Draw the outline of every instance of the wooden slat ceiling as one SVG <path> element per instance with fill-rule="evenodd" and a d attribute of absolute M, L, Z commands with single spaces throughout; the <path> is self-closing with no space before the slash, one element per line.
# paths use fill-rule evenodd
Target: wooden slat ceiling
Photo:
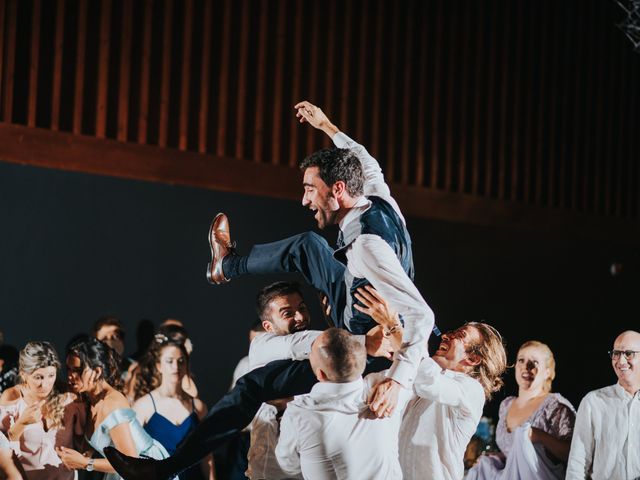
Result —
<path fill-rule="evenodd" d="M 447 1 L 319 0 L 242 1 L 224 0 L 54 0 L 0 0 L 0 114 L 5 125 L 0 131 L 0 160 L 28 162 L 31 154 L 16 155 L 10 134 L 33 135 L 22 127 L 119 141 L 124 149 L 138 145 L 158 147 L 174 158 L 176 179 L 160 174 L 155 180 L 180 183 L 178 151 L 201 155 L 214 171 L 216 160 L 237 160 L 239 176 L 259 164 L 263 180 L 281 176 L 284 169 L 297 179 L 296 162 L 312 151 L 329 143 L 319 132 L 297 124 L 291 106 L 304 97 L 323 107 L 340 127 L 369 148 L 415 216 L 508 226 L 518 210 L 518 223 L 534 228 L 549 224 L 543 217 L 589 218 L 595 232 L 609 220 L 635 233 L 640 213 L 637 122 L 640 57 L 615 24 L 625 17 L 615 3 L 592 0 L 517 2 L 510 0 Z M 82 170 L 82 161 L 50 151 L 51 161 L 41 160 L 41 165 Z M 229 190 L 248 183 L 239 178 L 225 187 L 217 181 L 198 185 Z M 294 197 L 257 186 L 242 188 L 243 192 Z M 112 166 L 92 166 L 85 171 L 117 175 Z M 140 157 L 140 178 L 151 179 L 147 172 L 149 157 Z M 125 177 L 135 177 L 136 162 L 133 148 Z M 451 202 L 448 206 L 421 205 L 428 198 Z M 82 145 L 113 150 L 111 143 L 97 141 Z"/>

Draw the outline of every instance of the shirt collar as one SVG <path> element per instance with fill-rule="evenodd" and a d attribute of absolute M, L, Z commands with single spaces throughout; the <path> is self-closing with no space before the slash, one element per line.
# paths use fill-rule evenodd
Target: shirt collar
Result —
<path fill-rule="evenodd" d="M 619 382 L 614 385 L 614 388 L 619 397 L 624 399 L 629 400 L 633 398 L 640 398 L 640 391 L 636 391 L 635 394 L 630 394 Z"/>
<path fill-rule="evenodd" d="M 362 377 L 357 379 L 357 380 L 345 383 L 321 382 L 316 383 L 312 388 L 309 396 L 315 400 L 320 400 L 332 396 L 340 396 L 359 391 L 363 391 L 364 386 Z"/>
<path fill-rule="evenodd" d="M 340 220 L 339 225 L 340 230 L 344 231 L 346 226 L 348 224 L 356 219 L 365 211 L 370 207 L 371 203 L 365 196 L 361 196 L 356 202 L 349 210 L 345 216 Z"/>

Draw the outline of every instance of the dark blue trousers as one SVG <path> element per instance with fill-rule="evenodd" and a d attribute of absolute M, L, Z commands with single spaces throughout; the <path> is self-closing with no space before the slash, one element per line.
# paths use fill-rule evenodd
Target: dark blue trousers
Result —
<path fill-rule="evenodd" d="M 346 304 L 346 288 L 344 280 L 345 265 L 336 260 L 333 256 L 333 251 L 324 238 L 313 232 L 306 232 L 282 240 L 266 244 L 255 245 L 248 256 L 247 263 L 247 274 L 269 274 L 285 272 L 297 272 L 303 275 L 307 283 L 326 295 L 331 306 L 331 319 L 336 327 L 343 327 L 342 313 Z"/>

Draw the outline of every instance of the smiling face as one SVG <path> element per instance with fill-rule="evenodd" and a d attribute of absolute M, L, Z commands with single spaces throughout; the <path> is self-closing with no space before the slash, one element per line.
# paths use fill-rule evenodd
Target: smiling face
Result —
<path fill-rule="evenodd" d="M 297 293 L 277 296 L 272 299 L 267 306 L 266 313 L 270 319 L 263 321 L 263 326 L 267 332 L 274 333 L 277 335 L 285 335 L 308 329 L 310 321 L 310 316 L 305 302 L 301 295 Z"/>
<path fill-rule="evenodd" d="M 527 346 L 519 350 L 516 361 L 515 368 L 516 381 L 521 390 L 536 392 L 545 392 L 550 390 L 550 379 L 552 379 L 552 371 L 549 367 L 549 357 L 543 348 L 536 346 Z"/>
<path fill-rule="evenodd" d="M 616 358 L 612 358 L 612 365 L 621 385 L 632 394 L 640 388 L 640 353 L 635 353 L 631 359 L 627 359 L 625 354 L 621 354 Z M 616 351 L 640 351 L 640 333 L 629 331 L 622 334 L 616 338 L 613 348 Z"/>
<path fill-rule="evenodd" d="M 481 341 L 481 336 L 477 328 L 467 325 L 442 335 L 441 343 L 432 358 L 441 368 L 461 372 L 466 372 L 479 362 L 475 353 L 475 348 Z"/>
<path fill-rule="evenodd" d="M 179 347 L 170 345 L 163 348 L 156 366 L 159 372 L 162 376 L 162 382 L 180 383 L 187 372 L 187 360 L 182 351 Z"/>
<path fill-rule="evenodd" d="M 53 366 L 46 367 L 37 369 L 30 373 L 21 372 L 27 388 L 31 393 L 34 396 L 39 400 L 47 398 L 53 389 L 57 374 L 57 369 Z"/>
<path fill-rule="evenodd" d="M 339 220 L 338 217 L 340 211 L 340 207 L 332 188 L 327 185 L 320 177 L 318 167 L 314 166 L 305 169 L 303 181 L 304 192 L 302 200 L 302 205 L 315 212 L 314 218 L 316 219 L 319 228 L 323 230 L 326 226 L 337 224 Z"/>

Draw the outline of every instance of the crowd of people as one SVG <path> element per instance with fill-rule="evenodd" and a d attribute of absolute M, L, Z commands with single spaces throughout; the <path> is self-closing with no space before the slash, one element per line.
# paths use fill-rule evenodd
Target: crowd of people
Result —
<path fill-rule="evenodd" d="M 235 251 L 226 214 L 216 215 L 209 234 L 212 256 L 207 275 L 211 284 L 223 284 L 241 275 L 297 271 L 320 294 L 322 310 L 330 328 L 320 331 L 310 330 L 310 313 L 298 283 L 280 281 L 266 286 L 257 294 L 256 307 L 259 320 L 252 328 L 249 356 L 237 367 L 231 390 L 209 409 L 198 399 L 197 388 L 189 369 L 190 344 L 184 328 L 175 320 L 163 323 L 139 358 L 124 359 L 123 328 L 113 317 L 100 320 L 90 338 L 77 339 L 66 351 L 67 383 L 63 386 L 56 382 L 61 362 L 48 342 L 29 342 L 19 353 L 16 385 L 6 389 L 0 398 L 0 468 L 8 478 L 74 478 L 76 470 L 101 472 L 110 479 L 216 478 L 211 452 L 224 442 L 234 441 L 238 460 L 247 463 L 238 472 L 251 479 L 495 479 L 632 479 L 640 477 L 640 429 L 640 333 L 629 330 L 618 335 L 609 354 L 618 383 L 587 394 L 577 411 L 567 399 L 551 390 L 556 371 L 553 352 L 546 344 L 532 339 L 519 347 L 513 368 L 519 392 L 501 402 L 496 433 L 500 453 L 483 455 L 465 467 L 465 454 L 477 428 L 486 401 L 501 389 L 508 364 L 503 337 L 491 324 L 471 321 L 441 335 L 432 310 L 413 283 L 411 241 L 403 216 L 376 161 L 367 150 L 338 129 L 316 105 L 302 101 L 294 107 L 298 118 L 330 136 L 336 148 L 319 150 L 303 160 L 303 205 L 311 210 L 320 230 L 333 225 L 339 228 L 336 250 L 322 237 L 311 232 L 252 247 L 247 256 Z M 430 355 L 426 344 L 431 334 L 441 337 L 436 351 Z"/>

